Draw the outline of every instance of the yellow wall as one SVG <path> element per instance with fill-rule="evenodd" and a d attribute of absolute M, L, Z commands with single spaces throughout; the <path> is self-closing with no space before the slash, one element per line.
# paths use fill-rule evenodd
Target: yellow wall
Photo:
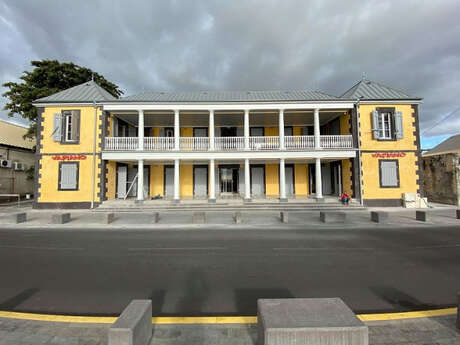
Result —
<path fill-rule="evenodd" d="M 184 137 L 193 137 L 193 128 L 180 128 L 181 136 Z"/>
<path fill-rule="evenodd" d="M 369 105 L 360 105 L 359 109 L 359 113 L 361 137 L 361 150 L 415 150 L 416 146 L 414 144 L 415 138 L 414 134 L 415 129 L 413 125 L 414 120 L 413 115 L 413 110 L 410 105 L 390 105 L 386 104 L 376 105 Z M 372 126 L 372 111 L 379 107 L 395 108 L 395 111 L 401 111 L 403 115 L 403 124 L 404 138 L 393 141 L 380 141 L 373 139 Z"/>
<path fill-rule="evenodd" d="M 309 192 L 308 187 L 308 169 L 306 164 L 296 164 L 294 165 L 295 173 L 295 192 L 296 196 L 308 196 Z"/>
<path fill-rule="evenodd" d="M 193 197 L 193 165 L 189 164 L 190 165 L 180 165 L 180 197 Z"/>
<path fill-rule="evenodd" d="M 159 195 L 163 196 L 164 194 L 164 166 L 162 165 L 152 165 L 150 168 L 150 195 L 153 196 Z"/>
<path fill-rule="evenodd" d="M 350 116 L 347 112 L 347 114 L 342 115 L 339 117 L 340 125 L 340 134 L 343 135 L 347 135 L 351 134 L 351 130 L 349 120 L 350 120 Z"/>
<path fill-rule="evenodd" d="M 342 160 L 342 190 L 348 194 L 349 196 L 354 197 L 352 189 L 352 167 L 351 160 L 349 159 L 346 159 Z"/>
<path fill-rule="evenodd" d="M 296 136 L 300 136 L 304 133 L 302 133 L 303 129 L 303 127 L 300 127 L 294 126 L 293 129 L 293 135 Z"/>
<path fill-rule="evenodd" d="M 372 153 L 362 153 L 363 179 L 363 195 L 364 199 L 388 199 L 401 198 L 403 193 L 416 193 L 418 188 L 417 184 L 416 165 L 417 158 L 414 152 L 408 152 L 405 157 L 399 157 L 399 170 L 400 188 L 380 188 L 379 181 L 379 159 L 383 158 L 372 157 Z"/>
<path fill-rule="evenodd" d="M 277 164 L 266 164 L 265 172 L 266 188 L 266 196 L 279 196 L 279 165 Z"/>
<path fill-rule="evenodd" d="M 152 128 L 152 136 L 155 137 L 159 137 L 160 135 L 160 128 L 156 127 Z"/>
<path fill-rule="evenodd" d="M 109 201 L 116 198 L 116 162 L 112 161 L 108 161 L 106 165 L 106 197 Z"/>

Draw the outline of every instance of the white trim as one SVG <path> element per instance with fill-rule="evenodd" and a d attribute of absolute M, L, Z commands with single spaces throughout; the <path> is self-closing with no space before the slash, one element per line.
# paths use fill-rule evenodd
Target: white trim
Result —
<path fill-rule="evenodd" d="M 93 107 L 94 105 L 94 103 L 67 103 L 63 102 L 61 103 L 32 103 L 33 106 L 38 107 L 56 107 L 75 106 L 89 106 Z M 99 103 L 95 103 L 98 105 L 99 105 Z"/>
<path fill-rule="evenodd" d="M 134 161 L 142 159 L 145 160 L 180 160 L 184 159 L 189 160 L 207 160 L 212 159 L 227 160 L 262 159 L 281 159 L 279 158 L 290 159 L 337 158 L 352 158 L 356 156 L 356 150 L 322 150 L 318 151 L 286 152 L 269 151 L 269 152 L 211 152 L 156 152 L 102 152 L 102 160 L 115 160 Z"/>
<path fill-rule="evenodd" d="M 271 110 L 282 109 L 286 110 L 293 109 L 313 109 L 317 108 L 324 109 L 352 109 L 354 106 L 354 102 L 343 102 L 339 103 L 249 103 L 227 104 L 184 104 L 174 103 L 170 104 L 150 103 L 129 103 L 103 104 L 103 110 L 110 111 L 136 111 L 140 109 L 147 110 L 169 110 L 173 111 L 178 109 L 181 110 L 201 110 L 205 111 L 214 110 L 243 110 L 247 109 L 252 110 Z"/>
<path fill-rule="evenodd" d="M 401 100 L 362 100 L 361 99 L 360 104 L 371 104 L 375 105 L 384 104 L 423 104 L 423 101 L 421 100 L 405 100 L 407 101 Z"/>

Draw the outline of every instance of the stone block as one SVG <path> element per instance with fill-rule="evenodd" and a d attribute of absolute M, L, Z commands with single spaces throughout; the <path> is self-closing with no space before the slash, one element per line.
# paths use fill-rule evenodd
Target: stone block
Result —
<path fill-rule="evenodd" d="M 110 328 L 108 334 L 108 345 L 145 345 L 149 344 L 152 336 L 152 304 L 151 300 L 133 300 L 124 310 Z"/>
<path fill-rule="evenodd" d="M 337 298 L 291 298 L 286 299 L 258 299 L 258 345 L 304 345 L 323 344 L 346 345 L 368 345 L 368 327 L 361 321 L 355 315 L 341 299 Z"/>
<path fill-rule="evenodd" d="M 460 219 L 460 209 L 457 209 L 456 212 L 456 218 L 459 219 Z"/>
<path fill-rule="evenodd" d="M 233 219 L 236 224 L 241 224 L 242 222 L 242 213 L 240 212 L 235 212 L 233 215 Z"/>
<path fill-rule="evenodd" d="M 281 212 L 280 213 L 280 221 L 283 223 L 288 223 L 288 212 L 284 211 L 283 211 Z"/>
<path fill-rule="evenodd" d="M 159 222 L 159 214 L 158 212 L 154 212 L 152 215 L 152 222 L 155 224 Z"/>
<path fill-rule="evenodd" d="M 8 222 L 16 224 L 21 223 L 23 223 L 27 221 L 27 213 L 23 212 L 19 213 L 15 213 L 5 216 L 5 220 Z"/>
<path fill-rule="evenodd" d="M 380 211 L 371 211 L 371 221 L 377 223 L 387 223 L 389 218 L 389 214 L 388 212 Z"/>
<path fill-rule="evenodd" d="M 346 218 L 346 214 L 345 212 L 335 211 L 320 211 L 320 221 L 324 223 L 334 223 L 332 222 L 342 223 L 344 222 Z"/>
<path fill-rule="evenodd" d="M 51 223 L 54 224 L 63 224 L 67 223 L 71 221 L 71 214 L 69 213 L 59 213 L 57 214 L 52 214 Z"/>
<path fill-rule="evenodd" d="M 205 224 L 206 222 L 206 213 L 204 212 L 195 212 L 193 213 L 192 222 L 194 224 Z"/>
<path fill-rule="evenodd" d="M 108 224 L 112 223 L 115 219 L 115 214 L 113 213 L 104 213 L 103 216 L 103 222 L 104 224 Z"/>
<path fill-rule="evenodd" d="M 429 216 L 427 211 L 423 211 L 417 210 L 416 213 L 416 220 L 425 222 L 428 221 L 429 221 Z"/>

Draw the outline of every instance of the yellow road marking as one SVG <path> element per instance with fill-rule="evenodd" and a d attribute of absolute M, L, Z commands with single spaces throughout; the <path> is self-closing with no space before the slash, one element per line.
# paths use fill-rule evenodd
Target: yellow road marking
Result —
<path fill-rule="evenodd" d="M 70 316 L 46 314 L 23 313 L 15 312 L 0 311 L 0 318 L 9 318 L 29 320 L 55 322 L 88 323 L 93 323 L 112 324 L 118 317 L 79 316 Z M 152 324 L 253 324 L 257 323 L 257 316 L 218 316 L 216 317 L 152 317 Z M 411 312 L 372 314 L 360 314 L 356 316 L 363 321 L 380 321 L 430 317 L 452 315 L 457 313 L 457 308 L 442 309 Z"/>

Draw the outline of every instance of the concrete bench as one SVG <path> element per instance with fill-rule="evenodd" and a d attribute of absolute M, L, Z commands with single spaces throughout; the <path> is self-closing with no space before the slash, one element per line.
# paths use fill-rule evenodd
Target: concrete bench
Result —
<path fill-rule="evenodd" d="M 152 215 L 152 223 L 154 223 L 155 224 L 159 222 L 159 214 L 158 212 L 154 212 Z"/>
<path fill-rule="evenodd" d="M 206 222 L 206 213 L 204 212 L 195 212 L 193 213 L 192 222 L 194 224 L 205 224 Z"/>
<path fill-rule="evenodd" d="M 115 214 L 113 213 L 104 213 L 103 216 L 103 224 L 108 224 L 112 223 L 115 219 Z"/>
<path fill-rule="evenodd" d="M 22 212 L 23 213 L 16 213 L 5 215 L 5 217 L 3 217 L 7 223 L 15 223 L 13 224 L 23 223 L 27 221 L 27 214 Z"/>
<path fill-rule="evenodd" d="M 422 221 L 424 222 L 429 221 L 429 215 L 427 211 L 421 211 L 417 210 L 416 213 L 416 220 L 418 221 Z"/>
<path fill-rule="evenodd" d="M 242 222 L 242 213 L 238 211 L 233 214 L 233 219 L 236 224 L 241 224 Z"/>
<path fill-rule="evenodd" d="M 151 300 L 133 300 L 124 310 L 110 328 L 108 334 L 108 345 L 145 345 L 149 344 L 152 334 L 152 304 Z"/>
<path fill-rule="evenodd" d="M 389 218 L 389 216 L 388 212 L 380 211 L 371 211 L 371 221 L 377 223 L 387 223 Z"/>
<path fill-rule="evenodd" d="M 280 213 L 280 221 L 283 223 L 288 223 L 288 212 L 283 211 L 281 212 Z"/>
<path fill-rule="evenodd" d="M 51 223 L 54 224 L 62 224 L 67 223 L 71 221 L 71 214 L 69 213 L 60 213 L 58 214 L 52 214 Z"/>
<path fill-rule="evenodd" d="M 341 299 L 337 298 L 290 298 L 286 299 L 258 299 L 258 345 L 289 345 L 312 344 L 357 345 L 368 345 L 368 327 L 361 321 L 355 315 Z"/>
<path fill-rule="evenodd" d="M 320 221 L 324 223 L 328 223 L 337 222 L 342 223 L 344 222 L 346 218 L 346 214 L 345 212 L 333 211 L 320 211 Z"/>

